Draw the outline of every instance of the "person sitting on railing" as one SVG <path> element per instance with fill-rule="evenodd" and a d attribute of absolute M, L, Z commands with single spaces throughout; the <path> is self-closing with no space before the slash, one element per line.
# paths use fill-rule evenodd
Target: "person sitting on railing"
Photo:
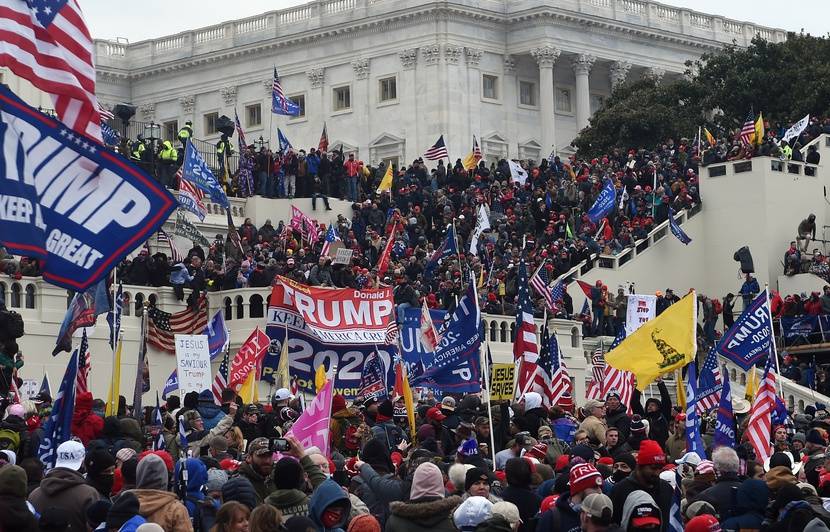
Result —
<path fill-rule="evenodd" d="M 816 239 L 816 222 L 815 224 L 816 216 L 812 212 L 808 217 L 802 220 L 799 224 L 797 230 L 798 236 L 797 240 L 801 243 L 801 251 L 806 252 L 809 247 L 810 241 Z"/>
<path fill-rule="evenodd" d="M 814 165 L 818 165 L 820 162 L 820 155 L 815 144 L 813 144 L 808 147 L 808 152 L 805 159 L 806 163 Z M 805 175 L 810 176 L 815 176 L 815 169 L 811 167 L 805 167 Z"/>
<path fill-rule="evenodd" d="M 801 265 L 801 252 L 797 249 L 795 241 L 791 241 L 789 247 L 784 254 L 784 274 L 787 276 L 792 276 L 800 273 Z"/>

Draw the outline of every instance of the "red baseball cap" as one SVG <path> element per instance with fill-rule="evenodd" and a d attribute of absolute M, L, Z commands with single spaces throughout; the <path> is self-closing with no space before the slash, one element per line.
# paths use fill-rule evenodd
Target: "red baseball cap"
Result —
<path fill-rule="evenodd" d="M 442 413 L 440 407 L 434 406 L 429 409 L 426 414 L 426 419 L 441 422 L 445 420 L 447 416 Z"/>
<path fill-rule="evenodd" d="M 652 504 L 646 503 L 635 507 L 631 515 L 630 525 L 635 528 L 650 526 L 661 526 L 660 510 Z"/>
<path fill-rule="evenodd" d="M 686 524 L 684 532 L 720 532 L 721 528 L 720 524 L 714 516 L 707 514 L 699 515 L 693 518 Z"/>

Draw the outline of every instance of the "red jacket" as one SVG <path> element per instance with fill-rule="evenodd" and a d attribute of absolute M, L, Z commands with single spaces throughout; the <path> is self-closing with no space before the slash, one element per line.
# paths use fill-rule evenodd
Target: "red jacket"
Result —
<path fill-rule="evenodd" d="M 103 430 L 104 422 L 102 418 L 92 412 L 93 395 L 89 392 L 82 392 L 77 395 L 71 427 L 72 434 L 80 438 L 85 447 L 91 440 L 99 438 Z"/>

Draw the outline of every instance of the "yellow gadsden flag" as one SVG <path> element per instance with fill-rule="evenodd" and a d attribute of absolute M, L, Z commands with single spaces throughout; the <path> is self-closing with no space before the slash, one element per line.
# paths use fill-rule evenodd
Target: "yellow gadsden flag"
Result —
<path fill-rule="evenodd" d="M 380 194 L 384 192 L 391 192 L 393 181 L 392 165 L 393 164 L 389 163 L 383 178 L 378 187 L 376 193 Z"/>
<path fill-rule="evenodd" d="M 759 146 L 763 143 L 765 134 L 765 130 L 764 121 L 762 113 L 760 113 L 756 121 L 754 126 L 755 130 L 755 134 L 754 143 Z"/>
<path fill-rule="evenodd" d="M 694 290 L 678 302 L 672 305 L 657 317 L 647 322 L 606 355 L 606 362 L 614 368 L 630 371 L 636 376 L 638 389 L 642 391 L 659 376 L 683 367 L 695 358 L 696 350 L 696 296 Z"/>

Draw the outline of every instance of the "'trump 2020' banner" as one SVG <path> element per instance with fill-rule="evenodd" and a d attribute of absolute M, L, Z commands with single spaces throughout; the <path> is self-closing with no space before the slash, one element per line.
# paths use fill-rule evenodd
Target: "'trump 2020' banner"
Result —
<path fill-rule="evenodd" d="M 61 123 L 28 106 L 5 87 L 0 86 L 0 241 L 10 252 L 40 259 L 44 269 L 43 277 L 51 283 L 80 292 L 100 281 L 128 253 L 136 248 L 159 228 L 176 206 L 176 199 L 150 176 L 90 138 L 79 135 Z"/>
<path fill-rule="evenodd" d="M 319 340 L 328 344 L 349 344 L 380 345 L 385 343 L 388 323 L 394 319 L 392 289 L 388 288 L 362 290 L 313 287 L 299 283 L 284 277 L 279 277 L 273 289 L 271 302 L 280 306 L 293 308 L 310 330 Z"/>
<path fill-rule="evenodd" d="M 322 363 L 327 369 L 336 364 L 335 391 L 350 399 L 356 397 L 361 385 L 361 373 L 366 359 L 375 349 L 375 344 L 337 343 L 322 342 L 290 301 L 286 303 L 282 286 L 278 284 L 273 287 L 268 312 L 266 332 L 270 339 L 270 346 L 262 364 L 262 380 L 273 383 L 273 376 L 277 369 L 287 327 L 289 355 L 289 371 L 291 376 L 298 378 L 300 387 L 311 392 L 314 388 L 314 371 Z M 384 345 L 385 339 L 377 343 L 377 351 L 383 364 L 387 371 L 387 383 L 394 383 L 394 373 L 391 362 L 397 354 L 397 346 Z M 357 325 L 361 327 L 369 327 L 371 316 L 358 315 L 366 317 L 366 326 L 362 320 Z M 345 292 L 353 293 L 358 291 L 346 290 Z"/>

